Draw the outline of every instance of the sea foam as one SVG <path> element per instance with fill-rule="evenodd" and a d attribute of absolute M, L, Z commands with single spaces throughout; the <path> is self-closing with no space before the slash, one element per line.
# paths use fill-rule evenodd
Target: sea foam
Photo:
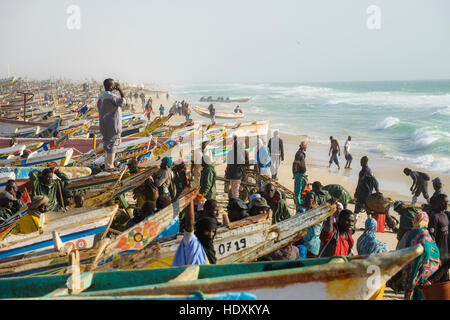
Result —
<path fill-rule="evenodd" d="M 387 117 L 376 125 L 375 129 L 378 130 L 384 130 L 396 125 L 396 124 L 400 122 L 400 118 L 399 120 L 398 118 L 389 116 L 390 117 Z"/>

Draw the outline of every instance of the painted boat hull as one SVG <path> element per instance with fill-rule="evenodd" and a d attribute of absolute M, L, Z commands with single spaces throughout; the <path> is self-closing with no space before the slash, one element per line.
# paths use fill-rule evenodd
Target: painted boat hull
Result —
<path fill-rule="evenodd" d="M 371 298 L 391 277 L 423 252 L 423 247 L 418 245 L 414 247 L 377 255 L 348 257 L 344 260 L 340 257 L 286 261 L 261 262 L 241 264 L 192 266 L 161 269 L 125 271 L 99 271 L 82 274 L 84 291 L 71 297 L 95 298 L 116 296 L 131 297 L 155 295 L 186 295 L 194 291 L 200 291 L 206 294 L 216 294 L 234 292 L 248 292 L 260 299 L 308 300 L 312 299 L 329 300 L 363 300 Z M 68 275 L 55 276 L 0 279 L 0 299 L 41 297 L 51 299 L 69 295 L 66 285 Z M 376 279 L 372 279 L 374 265 L 379 269 Z"/>
<path fill-rule="evenodd" d="M 244 113 L 232 113 L 216 112 L 215 117 L 217 119 L 237 119 L 242 118 L 245 116 Z M 197 113 L 202 116 L 207 118 L 211 118 L 210 114 L 208 110 L 202 109 L 198 107 L 192 106 L 192 109 Z"/>
<path fill-rule="evenodd" d="M 52 232 L 57 230 L 60 235 L 61 239 L 65 245 L 71 245 L 76 249 L 81 249 L 93 247 L 98 240 L 98 235 L 105 235 L 114 216 L 118 209 L 117 205 L 109 207 L 94 209 L 77 209 L 64 213 L 46 213 L 47 222 L 44 227 L 44 231 L 41 235 L 38 231 L 28 234 L 8 235 L 0 245 L 0 264 L 3 258 L 8 258 L 25 254 L 38 253 L 53 248 L 53 242 Z"/>

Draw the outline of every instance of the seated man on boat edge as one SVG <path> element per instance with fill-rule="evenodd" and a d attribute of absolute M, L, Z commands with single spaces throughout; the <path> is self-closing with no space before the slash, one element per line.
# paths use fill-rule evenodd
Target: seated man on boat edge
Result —
<path fill-rule="evenodd" d="M 217 225 L 215 219 L 208 217 L 203 217 L 195 223 L 195 233 L 194 230 L 194 205 L 192 200 L 187 208 L 185 216 L 185 227 L 184 236 L 178 247 L 173 260 L 172 266 L 179 266 L 201 264 L 216 264 L 216 255 L 213 244 L 213 240 L 216 234 Z"/>
<path fill-rule="evenodd" d="M 32 186 L 32 196 L 40 195 L 44 195 L 48 197 L 49 201 L 49 211 L 54 211 L 57 205 L 57 195 L 60 189 L 64 188 L 70 183 L 70 179 L 66 175 L 55 168 L 47 168 L 42 171 L 36 170 L 31 171 L 29 175 Z M 53 179 L 53 174 L 55 174 L 60 180 Z"/>

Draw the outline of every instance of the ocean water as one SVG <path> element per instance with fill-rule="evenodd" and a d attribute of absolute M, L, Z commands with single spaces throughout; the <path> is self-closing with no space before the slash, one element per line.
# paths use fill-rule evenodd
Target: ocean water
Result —
<path fill-rule="evenodd" d="M 201 83 L 178 85 L 171 85 L 171 96 L 187 98 L 192 105 L 208 106 L 198 100 L 203 96 L 223 96 L 231 99 L 244 98 L 252 98 L 249 102 L 239 104 L 246 116 L 245 120 L 257 120 L 272 119 L 272 129 L 278 128 L 282 132 L 298 135 L 307 135 L 310 140 L 329 145 L 329 135 L 338 138 L 342 148 L 348 135 L 352 136 L 352 147 L 367 153 L 389 158 L 409 161 L 420 167 L 437 172 L 450 173 L 450 80 L 440 81 L 409 81 L 318 83 L 269 83 L 247 84 L 231 83 L 211 84 Z M 237 104 L 226 104 L 214 103 L 218 111 L 232 111 Z"/>

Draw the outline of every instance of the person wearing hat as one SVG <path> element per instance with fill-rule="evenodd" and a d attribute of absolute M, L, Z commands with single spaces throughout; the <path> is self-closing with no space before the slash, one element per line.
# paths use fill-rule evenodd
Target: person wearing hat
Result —
<path fill-rule="evenodd" d="M 449 219 L 447 210 L 448 206 L 448 198 L 446 194 L 441 194 L 437 196 L 437 199 L 433 203 L 433 213 L 430 217 L 428 228 L 431 236 L 436 243 L 439 249 L 441 262 L 444 263 L 448 260 L 449 244 Z"/>
<path fill-rule="evenodd" d="M 250 210 L 252 206 L 253 199 L 257 198 L 261 198 L 262 197 L 261 194 L 255 191 L 254 193 L 253 191 L 249 197 L 248 209 Z"/>
<path fill-rule="evenodd" d="M 184 236 L 179 245 L 173 259 L 172 266 L 198 265 L 207 264 L 215 264 L 217 260 L 213 242 L 214 238 L 216 234 L 217 224 L 215 219 L 208 217 L 202 217 L 195 224 L 194 209 L 194 205 L 192 200 L 186 209 L 185 218 Z"/>
<path fill-rule="evenodd" d="M 412 202 L 413 206 L 416 202 L 421 193 L 426 200 L 428 204 L 430 201 L 428 193 L 428 182 L 430 179 L 429 175 L 425 173 L 417 171 L 414 171 L 406 167 L 403 171 L 405 175 L 409 176 L 413 179 L 413 184 L 410 189 L 413 195 Z"/>
<path fill-rule="evenodd" d="M 283 200 L 279 191 L 275 187 L 272 183 L 268 183 L 265 187 L 264 192 L 264 197 L 270 207 L 272 211 L 272 224 L 275 224 L 279 222 L 290 218 L 291 217 L 285 200 Z"/>
<path fill-rule="evenodd" d="M 23 215 L 17 223 L 12 232 L 14 234 L 25 234 L 33 232 L 38 231 L 39 227 L 39 222 L 41 214 L 49 211 L 49 198 L 45 196 L 41 195 L 37 195 L 32 198 L 31 203 L 28 208 L 28 212 Z"/>
<path fill-rule="evenodd" d="M 248 206 L 241 199 L 237 198 L 230 198 L 228 204 L 227 208 L 229 221 L 231 222 L 241 220 L 246 218 L 249 217 L 248 210 Z"/>
<path fill-rule="evenodd" d="M 200 188 L 199 193 L 205 196 L 207 200 L 216 200 L 216 175 L 215 166 L 213 162 L 208 155 L 204 155 L 202 159 L 202 164 L 203 168 L 201 174 L 200 184 Z"/>
<path fill-rule="evenodd" d="M 59 190 L 65 188 L 70 183 L 70 179 L 65 174 L 54 168 L 47 168 L 42 171 L 36 170 L 31 171 L 29 175 L 32 186 L 32 190 L 31 195 L 34 196 L 41 195 L 46 196 L 49 200 L 49 211 L 54 211 L 58 204 L 58 198 L 60 198 Z M 53 178 L 53 173 L 61 180 L 58 181 Z"/>
<path fill-rule="evenodd" d="M 402 201 L 396 201 L 394 204 L 393 209 L 400 215 L 400 219 L 399 226 L 397 234 L 397 240 L 401 240 L 404 235 L 404 234 L 413 229 L 413 221 L 418 212 L 415 208 L 411 207 L 407 207 Z"/>
<path fill-rule="evenodd" d="M 262 197 L 257 197 L 253 199 L 251 203 L 251 208 L 249 214 L 250 216 L 254 216 L 262 214 L 267 214 L 270 208 L 270 207 L 267 203 L 266 199 Z"/>
<path fill-rule="evenodd" d="M 12 196 L 9 192 L 6 191 L 0 194 L 0 223 L 2 223 L 14 215 L 13 208 L 16 202 L 16 198 Z"/>
<path fill-rule="evenodd" d="M 161 162 L 160 169 L 154 176 L 154 184 L 158 189 L 160 195 L 164 194 L 170 196 L 172 199 L 175 195 L 173 180 L 173 174 L 171 169 L 173 165 L 173 161 L 172 157 L 164 157 Z"/>

